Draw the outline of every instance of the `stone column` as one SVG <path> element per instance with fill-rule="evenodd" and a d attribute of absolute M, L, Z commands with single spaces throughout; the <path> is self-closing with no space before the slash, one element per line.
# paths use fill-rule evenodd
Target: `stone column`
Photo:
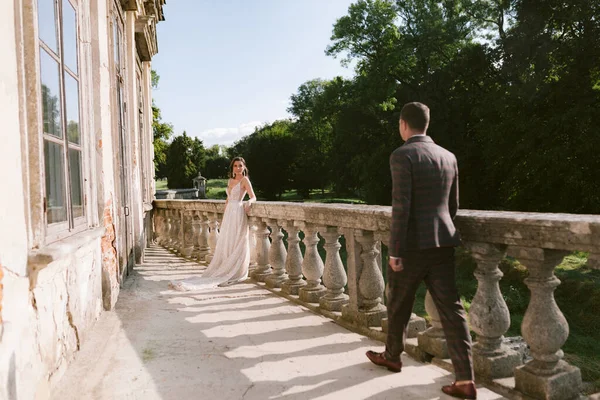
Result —
<path fill-rule="evenodd" d="M 266 221 L 271 228 L 271 246 L 269 252 L 269 260 L 272 270 L 271 274 L 265 278 L 266 285 L 271 288 L 281 288 L 282 283 L 286 281 L 288 277 L 285 271 L 285 264 L 287 253 L 283 240 L 284 235 L 281 228 L 281 224 L 275 219 L 269 219 Z"/>
<path fill-rule="evenodd" d="M 324 264 L 318 252 L 317 246 L 319 242 L 318 229 L 313 225 L 302 222 L 298 225 L 305 233 L 304 242 L 306 247 L 305 254 L 302 265 L 302 271 L 307 280 L 307 285 L 299 289 L 299 297 L 301 301 L 312 303 L 317 303 L 321 297 L 325 294 L 326 289 L 321 284 L 321 279 L 324 269 Z"/>
<path fill-rule="evenodd" d="M 159 244 L 166 248 L 170 247 L 172 231 L 171 215 L 171 211 L 167 209 L 165 209 L 165 221 L 164 236 L 160 243 Z"/>
<path fill-rule="evenodd" d="M 183 236 L 182 234 L 183 241 L 181 249 L 181 253 L 185 258 L 190 258 L 192 254 L 194 249 L 194 245 L 197 241 L 195 240 L 193 228 L 193 224 L 194 212 L 192 211 L 182 210 L 183 224 Z"/>
<path fill-rule="evenodd" d="M 185 246 L 185 234 L 186 224 L 185 211 L 183 210 L 178 210 L 179 221 L 178 228 L 179 228 L 178 233 L 178 241 L 177 252 L 181 255 L 183 255 L 183 251 Z"/>
<path fill-rule="evenodd" d="M 425 299 L 425 307 L 426 311 L 431 318 L 431 322 L 432 326 L 425 331 L 418 334 L 418 344 L 419 348 L 428 354 L 432 355 L 432 356 L 445 359 L 449 357 L 447 349 L 447 344 L 439 314 L 432 297 L 428 290 Z"/>
<path fill-rule="evenodd" d="M 210 213 L 208 217 L 209 219 L 210 234 L 209 235 L 208 242 L 210 250 L 210 253 L 206 255 L 205 259 L 208 264 L 212 261 L 218 240 L 219 236 L 219 232 L 218 231 L 219 225 L 217 213 Z"/>
<path fill-rule="evenodd" d="M 264 282 L 267 276 L 271 275 L 271 266 L 269 262 L 269 252 L 271 244 L 269 240 L 270 232 L 265 222 L 261 218 L 255 217 L 251 217 L 257 228 L 256 236 L 257 238 L 257 265 L 251 277 L 258 282 Z"/>
<path fill-rule="evenodd" d="M 285 267 L 289 279 L 282 284 L 282 291 L 288 294 L 297 295 L 300 288 L 306 286 L 306 281 L 302 279 L 302 264 L 303 258 L 299 244 L 300 243 L 300 239 L 298 235 L 299 229 L 294 223 L 294 221 L 284 221 L 283 225 L 288 234 L 288 250 Z"/>
<path fill-rule="evenodd" d="M 252 275 L 257 266 L 257 238 L 256 236 L 257 228 L 254 222 L 250 219 L 248 220 L 249 228 L 249 239 L 250 255 L 249 276 L 253 276 Z"/>
<path fill-rule="evenodd" d="M 201 231 L 201 223 L 202 213 L 199 211 L 192 211 L 192 238 L 191 240 L 193 248 L 192 252 L 190 257 L 198 261 L 200 250 L 199 239 Z"/>
<path fill-rule="evenodd" d="M 199 222 L 199 229 L 197 246 L 198 246 L 197 260 L 200 262 L 205 261 L 208 254 L 210 254 L 211 249 L 209 245 L 210 231 L 210 222 L 207 212 L 198 212 Z"/>
<path fill-rule="evenodd" d="M 165 210 L 156 208 L 153 211 L 153 223 L 154 227 L 153 238 L 152 244 L 161 244 L 163 240 L 164 236 L 165 220 Z"/>
<path fill-rule="evenodd" d="M 593 269 L 600 269 L 600 252 L 590 252 L 588 258 L 587 263 L 588 267 L 592 268 Z"/>
<path fill-rule="evenodd" d="M 348 281 L 346 273 L 339 252 L 341 245 L 339 242 L 340 235 L 337 227 L 329 226 L 321 229 L 321 234 L 325 240 L 326 257 L 323 275 L 323 279 L 326 289 L 325 295 L 318 300 L 321 308 L 332 311 L 341 311 L 343 306 L 348 303 L 348 296 L 343 292 Z"/>
<path fill-rule="evenodd" d="M 531 293 L 530 301 L 522 322 L 522 334 L 530 348 L 530 352 L 533 359 L 515 370 L 515 379 L 516 389 L 536 399 L 553 400 L 577 399 L 582 388 L 582 382 L 581 373 L 579 369 L 562 360 L 564 354 L 561 348 L 569 336 L 569 329 L 567 321 L 555 302 L 554 292 L 560 281 L 554 274 L 554 270 L 568 252 L 563 251 L 535 248 L 518 247 L 510 249 L 510 254 L 514 256 L 528 268 L 529 276 L 524 280 Z"/>
<path fill-rule="evenodd" d="M 170 243 L 169 250 L 176 252 L 176 250 L 179 245 L 179 237 L 180 225 L 179 210 L 172 210 L 172 221 L 171 219 L 172 230 L 171 239 L 172 239 Z"/>
<path fill-rule="evenodd" d="M 513 376 L 515 367 L 522 363 L 522 358 L 519 353 L 503 345 L 503 336 L 510 326 L 510 314 L 499 287 L 499 281 L 503 275 L 498 266 L 506 254 L 506 246 L 483 243 L 467 242 L 466 246 L 470 251 L 477 264 L 477 268 L 474 273 L 478 283 L 477 291 L 472 301 L 469 313 L 470 328 L 477 334 L 477 341 L 473 347 L 473 359 L 475 373 L 488 379 L 495 379 Z"/>

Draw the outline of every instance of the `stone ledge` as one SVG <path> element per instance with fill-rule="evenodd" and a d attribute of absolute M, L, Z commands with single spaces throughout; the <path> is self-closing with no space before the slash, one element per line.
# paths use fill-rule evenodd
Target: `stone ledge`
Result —
<path fill-rule="evenodd" d="M 105 227 L 94 227 L 53 243 L 40 249 L 30 250 L 28 256 L 28 272 L 32 288 L 35 284 L 39 271 L 43 269 L 53 262 L 63 259 L 74 253 L 81 248 L 91 243 L 95 240 L 100 239 L 105 233 Z"/>
<path fill-rule="evenodd" d="M 459 210 L 456 220 L 456 225 L 464 241 L 491 243 L 506 245 L 573 251 L 577 250 L 595 252 L 600 246 L 600 216 L 596 215 L 537 213 L 469 210 Z M 360 229 L 378 232 L 389 232 L 391 221 L 391 206 L 303 203 L 257 201 L 248 215 L 252 217 L 299 221 L 320 226 L 334 226 L 342 228 Z M 223 214 L 225 202 L 217 200 L 156 200 L 154 204 L 157 209 L 193 210 Z"/>

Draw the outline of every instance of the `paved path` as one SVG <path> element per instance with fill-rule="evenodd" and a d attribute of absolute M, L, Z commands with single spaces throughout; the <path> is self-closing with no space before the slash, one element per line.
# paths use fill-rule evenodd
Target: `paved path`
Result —
<path fill-rule="evenodd" d="M 160 248 L 153 248 L 148 251 L 147 263 L 137 267 L 121 293 L 115 312 L 105 312 L 90 334 L 84 340 L 82 348 L 55 390 L 53 398 L 62 400 L 77 399 L 117 400 L 124 399 L 246 399 L 250 400 L 285 399 L 368 399 L 372 400 L 395 399 L 452 399 L 440 392 L 440 387 L 453 379 L 446 371 L 433 365 L 421 364 L 405 356 L 402 374 L 394 374 L 369 362 L 364 354 L 367 349 L 382 349 L 382 343 L 348 331 L 329 320 L 251 283 L 246 283 L 204 292 L 182 293 L 168 290 L 167 281 L 200 273 L 203 267 L 175 256 Z M 482 388 L 479 393 L 479 400 L 502 399 L 499 395 Z"/>

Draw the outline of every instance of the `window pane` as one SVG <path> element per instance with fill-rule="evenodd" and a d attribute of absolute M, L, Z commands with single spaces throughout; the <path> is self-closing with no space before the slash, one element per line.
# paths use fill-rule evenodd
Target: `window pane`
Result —
<path fill-rule="evenodd" d="M 78 82 L 71 76 L 67 73 L 65 73 L 66 110 L 67 126 L 67 136 L 70 142 L 80 144 L 79 112 L 79 97 Z"/>
<path fill-rule="evenodd" d="M 56 53 L 58 54 L 57 45 L 56 23 L 55 0 L 38 0 L 38 22 L 39 36 L 42 41 Z"/>
<path fill-rule="evenodd" d="M 84 216 L 83 207 L 83 187 L 81 165 L 81 153 L 79 150 L 69 149 L 69 161 L 70 175 L 71 195 L 71 199 L 73 214 L 73 218 Z"/>
<path fill-rule="evenodd" d="M 59 72 L 58 63 L 53 59 L 42 49 L 40 51 L 42 104 L 43 114 L 43 128 L 45 133 L 58 137 L 62 137 L 61 109 L 59 83 Z"/>
<path fill-rule="evenodd" d="M 75 11 L 68 0 L 63 0 L 63 7 L 62 11 L 63 17 L 63 40 L 64 62 L 73 72 L 77 73 L 78 70 L 77 65 L 77 19 Z"/>
<path fill-rule="evenodd" d="M 65 200 L 64 163 L 64 159 L 63 146 L 49 141 L 44 141 L 45 169 L 46 187 L 47 219 L 48 224 L 66 221 L 67 217 L 67 212 Z"/>
<path fill-rule="evenodd" d="M 118 69 L 120 69 L 120 46 L 121 42 L 120 37 L 120 32 L 118 28 L 118 19 L 115 19 L 113 23 L 114 30 L 113 35 L 114 35 L 113 40 L 114 38 L 114 56 L 115 64 Z"/>

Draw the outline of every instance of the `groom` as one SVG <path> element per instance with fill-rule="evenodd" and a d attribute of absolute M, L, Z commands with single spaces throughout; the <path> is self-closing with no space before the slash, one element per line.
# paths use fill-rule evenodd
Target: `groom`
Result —
<path fill-rule="evenodd" d="M 416 291 L 421 281 L 425 282 L 440 315 L 447 342 L 448 350 L 454 366 L 456 380 L 453 384 L 442 387 L 443 392 L 452 396 L 465 399 L 476 399 L 471 352 L 471 340 L 464 311 L 455 283 L 454 247 L 459 245 L 460 240 L 453 221 L 458 209 L 458 171 L 456 158 L 452 153 L 437 145 L 426 134 L 429 123 L 429 108 L 422 103 L 414 102 L 405 105 L 400 113 L 400 134 L 405 144 L 395 150 L 390 157 L 393 186 L 391 237 L 389 245 L 388 294 L 387 304 L 389 323 L 385 353 L 367 352 L 367 356 L 374 364 L 386 367 L 393 372 L 400 372 L 402 365 L 400 356 L 403 351 Z"/>

